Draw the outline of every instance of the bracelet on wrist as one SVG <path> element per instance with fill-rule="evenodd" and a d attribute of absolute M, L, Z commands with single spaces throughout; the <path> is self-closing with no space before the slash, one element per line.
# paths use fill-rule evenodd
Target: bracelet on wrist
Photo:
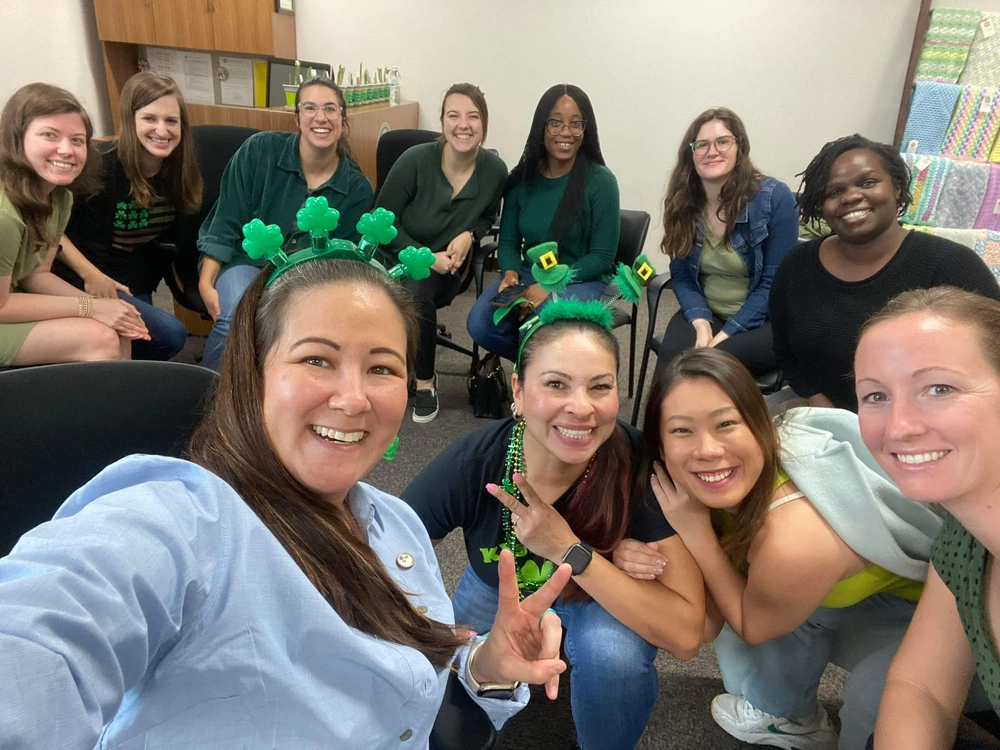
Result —
<path fill-rule="evenodd" d="M 82 296 L 78 298 L 78 316 L 82 318 L 93 318 L 93 299 L 88 296 Z"/>

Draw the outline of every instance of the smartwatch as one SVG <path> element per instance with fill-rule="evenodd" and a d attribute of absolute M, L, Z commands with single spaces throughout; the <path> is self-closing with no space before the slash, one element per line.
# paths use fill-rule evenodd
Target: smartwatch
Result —
<path fill-rule="evenodd" d="M 593 553 L 592 548 L 584 542 L 578 542 L 570 547 L 563 557 L 561 562 L 570 564 L 573 576 L 581 575 L 589 565 L 592 559 Z"/>
<path fill-rule="evenodd" d="M 475 656 L 485 641 L 485 639 L 473 646 L 466 663 L 466 681 L 477 697 L 505 700 L 512 700 L 520 682 L 504 683 L 480 683 L 473 677 L 471 665 Z"/>

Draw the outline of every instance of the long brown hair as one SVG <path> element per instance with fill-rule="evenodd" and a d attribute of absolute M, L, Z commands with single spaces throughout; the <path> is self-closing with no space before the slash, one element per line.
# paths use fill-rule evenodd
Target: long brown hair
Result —
<path fill-rule="evenodd" d="M 769 507 L 779 469 L 779 437 L 765 401 L 748 370 L 733 355 L 715 348 L 703 347 L 686 350 L 669 362 L 652 385 L 646 409 L 643 428 L 648 457 L 661 459 L 664 455 L 662 436 L 662 404 L 673 388 L 680 383 L 700 379 L 710 380 L 720 387 L 733 403 L 755 438 L 763 454 L 763 467 L 761 473 L 735 515 L 735 527 L 721 537 L 720 542 L 729 559 L 738 565 L 744 561 L 753 539 L 761 527 Z"/>
<path fill-rule="evenodd" d="M 625 536 L 630 520 L 630 508 L 632 495 L 635 489 L 629 443 L 621 428 L 616 426 L 609 439 L 598 448 L 586 478 L 577 488 L 564 515 L 565 519 L 575 534 L 597 551 L 603 553 L 610 553 Z M 518 370 L 522 378 L 538 351 L 569 333 L 583 333 L 595 337 L 608 352 L 612 354 L 617 372 L 620 358 L 618 343 L 611 331 L 593 322 L 577 319 L 559 319 L 541 326 L 526 340 L 520 356 Z"/>
<path fill-rule="evenodd" d="M 690 143 L 694 141 L 702 126 L 711 121 L 717 120 L 724 124 L 736 139 L 737 156 L 735 166 L 719 195 L 720 202 L 717 217 L 725 217 L 727 236 L 734 231 L 736 221 L 745 205 L 756 195 L 764 175 L 758 171 L 750 159 L 750 144 L 743 121 L 730 109 L 721 107 L 707 110 L 698 116 L 689 126 L 678 149 L 676 166 L 671 174 L 663 207 L 663 225 L 664 233 L 660 249 L 673 259 L 687 257 L 692 251 L 696 237 L 696 226 L 705 210 L 707 198 L 701 179 L 696 171 Z"/>
<path fill-rule="evenodd" d="M 297 126 L 299 121 L 299 105 L 301 91 L 305 88 L 313 86 L 324 86 L 335 93 L 341 111 L 342 125 L 342 133 L 336 145 L 337 152 L 340 157 L 345 159 L 356 168 L 360 170 L 358 163 L 351 149 L 349 142 L 350 126 L 348 120 L 348 110 L 345 97 L 341 88 L 328 77 L 315 76 L 303 82 L 296 91 L 294 104 Z"/>
<path fill-rule="evenodd" d="M 935 315 L 972 328 L 976 333 L 983 357 L 988 361 L 1000 378 L 1000 302 L 982 295 L 951 286 L 939 286 L 928 289 L 916 289 L 901 293 L 890 300 L 881 310 L 866 321 L 859 331 L 859 342 L 869 330 L 880 324 L 907 314 L 921 312 Z"/>
<path fill-rule="evenodd" d="M 443 127 L 443 121 L 445 114 L 445 109 L 448 97 L 454 94 L 463 95 L 470 99 L 479 113 L 481 118 L 483 135 L 482 142 L 485 142 L 488 131 L 489 114 L 485 96 L 481 90 L 477 85 L 469 83 L 455 83 L 446 91 L 442 100 L 440 118 Z M 438 140 L 444 140 L 443 134 Z"/>
<path fill-rule="evenodd" d="M 21 87 L 9 99 L 0 114 L 0 181 L 7 197 L 17 209 L 25 224 L 28 241 L 31 245 L 52 246 L 60 239 L 49 235 L 47 223 L 52 214 L 51 193 L 47 193 L 43 181 L 28 162 L 24 152 L 24 138 L 29 125 L 36 118 L 76 113 L 82 118 L 87 140 L 87 155 L 82 173 L 66 188 L 57 187 L 56 190 L 68 190 L 76 194 L 92 194 L 99 189 L 100 157 L 92 143 L 93 127 L 90 118 L 76 97 L 64 89 L 48 84 L 35 82 Z"/>
<path fill-rule="evenodd" d="M 198 164 L 186 102 L 176 82 L 170 76 L 149 72 L 138 72 L 126 82 L 121 93 L 120 112 L 121 130 L 115 140 L 118 155 L 130 184 L 130 196 L 140 207 L 149 208 L 157 198 L 162 197 L 179 212 L 193 215 L 201 208 L 203 183 Z M 136 112 L 165 96 L 176 97 L 180 114 L 180 141 L 172 153 L 163 160 L 158 176 L 165 195 L 159 197 L 142 170 L 142 157 L 146 150 L 138 139 L 135 120 Z"/>
<path fill-rule="evenodd" d="M 349 509 L 326 502 L 294 478 L 278 458 L 265 429 L 262 411 L 265 360 L 282 332 L 289 308 L 308 291 L 337 284 L 366 288 L 374 295 L 383 294 L 391 308 L 403 318 L 407 333 L 408 369 L 412 370 L 418 339 L 418 315 L 411 296 L 377 269 L 353 260 L 317 260 L 295 266 L 265 289 L 265 281 L 273 269 L 266 267 L 248 288 L 238 303 L 225 352 L 218 389 L 213 405 L 189 445 L 189 458 L 226 481 L 268 528 L 345 623 L 378 639 L 416 648 L 438 668 L 449 664 L 457 647 L 466 642 L 448 626 L 431 620 L 416 610 L 402 590 L 395 583 L 371 548 L 352 533 L 347 516 Z"/>

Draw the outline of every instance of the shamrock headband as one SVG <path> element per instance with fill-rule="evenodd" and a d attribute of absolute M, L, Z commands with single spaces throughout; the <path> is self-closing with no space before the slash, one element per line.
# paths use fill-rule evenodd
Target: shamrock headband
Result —
<path fill-rule="evenodd" d="M 338 226 L 340 215 L 336 209 L 329 206 L 326 198 L 321 196 L 307 199 L 304 207 L 296 213 L 298 228 L 309 233 L 312 246 L 289 255 L 283 251 L 284 239 L 277 224 L 266 225 L 259 219 L 254 219 L 243 227 L 243 249 L 253 259 L 264 258 L 275 267 L 264 286 L 268 286 L 289 269 L 308 261 L 326 258 L 352 260 L 375 266 L 397 280 L 408 277 L 417 280 L 428 278 L 434 261 L 433 253 L 426 247 L 416 248 L 411 245 L 399 253 L 399 264 L 387 271 L 373 256 L 379 245 L 386 245 L 397 236 L 394 213 L 383 208 L 364 214 L 355 227 L 362 237 L 359 246 L 347 240 L 329 239 L 329 234 Z"/>
<path fill-rule="evenodd" d="M 532 248 L 527 254 L 537 263 L 532 268 L 532 275 L 543 289 L 551 294 L 552 299 L 539 313 L 525 321 L 519 329 L 521 337 L 513 372 L 518 372 L 521 368 L 522 354 L 527 341 L 533 333 L 546 324 L 561 320 L 581 320 L 588 321 L 610 331 L 613 326 L 613 303 L 622 298 L 634 305 L 640 300 L 643 287 L 656 273 L 644 254 L 639 256 L 631 267 L 620 262 L 609 285 L 615 289 L 613 295 L 603 300 L 583 301 L 572 298 L 561 300 L 558 296 L 574 278 L 574 272 L 567 266 L 558 264 L 556 243 L 549 242 Z M 495 321 L 504 316 L 495 314 Z"/>

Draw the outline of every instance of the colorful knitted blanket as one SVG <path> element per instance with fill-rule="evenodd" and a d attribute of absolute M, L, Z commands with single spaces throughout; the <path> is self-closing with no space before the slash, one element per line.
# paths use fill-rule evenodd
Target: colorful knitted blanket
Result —
<path fill-rule="evenodd" d="M 959 78 L 959 84 L 988 86 L 1000 88 L 1000 13 L 992 12 L 984 12 L 964 68 Z M 984 22 L 989 22 L 994 31 L 989 37 L 984 33 Z"/>
<path fill-rule="evenodd" d="M 943 183 L 940 196 L 935 211 L 935 225 L 946 228 L 969 229 L 973 228 L 985 196 L 990 178 L 990 165 L 986 163 L 965 161 L 957 161 L 952 164 Z"/>
<path fill-rule="evenodd" d="M 965 65 L 981 16 L 978 10 L 938 8 L 931 11 L 931 20 L 918 63 L 915 81 L 927 80 L 951 83 L 956 83 Z"/>
<path fill-rule="evenodd" d="M 1000 232 L 1000 165 L 990 163 L 990 179 L 975 221 L 973 225 L 976 228 L 988 229 Z"/>
<path fill-rule="evenodd" d="M 909 113 L 902 142 L 901 149 L 909 153 L 934 154 L 939 153 L 944 136 L 951 121 L 955 105 L 962 90 L 957 84 L 941 83 L 930 81 L 919 81 L 915 85 Z"/>
<path fill-rule="evenodd" d="M 912 201 L 907 211 L 902 218 L 903 223 L 921 225 L 936 225 L 935 213 L 942 186 L 954 162 L 949 159 L 937 156 L 904 154 L 903 157 L 911 171 L 911 185 Z"/>
<path fill-rule="evenodd" d="M 966 86 L 960 94 L 952 121 L 945 135 L 940 153 L 952 157 L 986 162 L 1000 126 L 1000 96 L 996 89 L 977 86 Z"/>
<path fill-rule="evenodd" d="M 1000 232 L 988 231 L 986 239 L 981 239 L 976 243 L 975 250 L 980 256 L 993 273 L 1000 284 Z"/>
<path fill-rule="evenodd" d="M 952 241 L 962 245 L 975 251 L 977 242 L 987 239 L 989 232 L 985 229 L 949 229 L 936 227 L 904 225 L 904 228 L 935 235 Z"/>

